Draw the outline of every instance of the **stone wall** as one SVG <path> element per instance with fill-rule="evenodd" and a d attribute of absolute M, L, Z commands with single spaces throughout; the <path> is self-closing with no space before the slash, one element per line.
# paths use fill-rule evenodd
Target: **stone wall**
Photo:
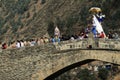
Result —
<path fill-rule="evenodd" d="M 120 40 L 116 39 L 100 39 L 98 40 L 99 46 L 99 48 L 110 49 L 116 49 L 120 50 Z"/>
<path fill-rule="evenodd" d="M 120 45 L 120 40 L 112 39 L 101 39 L 103 38 L 99 39 L 101 38 L 97 39 L 90 38 L 90 39 L 77 40 L 73 40 L 72 42 L 72 40 L 68 41 L 61 42 L 61 43 L 56 45 L 56 47 L 58 50 L 62 50 L 77 49 L 85 49 L 89 48 L 90 44 L 91 45 L 93 49 L 109 49 L 116 50 L 120 50 L 120 46 L 119 43 Z"/>
<path fill-rule="evenodd" d="M 54 45 L 49 44 L 51 45 L 38 46 L 32 47 L 28 47 L 19 49 L 5 50 L 0 53 L 0 80 L 31 80 L 31 75 L 37 72 L 41 67 L 40 65 L 42 64 L 44 66 L 48 63 L 44 63 L 49 61 L 46 61 L 48 53 L 54 53 L 54 49 L 55 49 Z"/>
<path fill-rule="evenodd" d="M 58 71 L 75 63 L 89 59 L 93 60 L 99 60 L 113 63 L 118 64 L 120 64 L 120 51 L 118 50 L 111 50 L 107 49 L 102 50 L 96 49 L 87 49 L 86 46 L 89 45 L 89 41 L 87 40 L 83 40 L 85 41 L 70 41 L 62 42 L 58 44 L 52 45 L 54 44 L 48 44 L 41 46 L 28 47 L 17 49 L 8 50 L 4 50 L 0 52 L 0 80 L 42 80 L 46 78 L 54 73 Z M 67 48 L 62 48 L 65 47 Z M 111 43 L 113 43 L 112 41 Z M 71 46 L 72 44 L 72 48 Z M 103 41 L 104 43 L 104 40 Z M 102 44 L 102 41 L 101 42 Z M 79 45 L 81 46 L 78 46 Z M 84 46 L 86 47 L 83 47 Z"/>

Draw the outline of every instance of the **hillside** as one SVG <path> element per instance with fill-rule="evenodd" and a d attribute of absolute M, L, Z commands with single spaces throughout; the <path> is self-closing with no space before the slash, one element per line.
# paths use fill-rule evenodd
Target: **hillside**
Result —
<path fill-rule="evenodd" d="M 54 27 L 57 26 L 58 26 L 62 34 L 67 34 L 69 35 L 78 33 L 86 27 L 89 22 L 89 14 L 90 16 L 89 9 L 92 7 L 96 6 L 101 8 L 106 17 L 104 21 L 103 26 L 106 32 L 109 30 L 107 29 L 112 29 L 110 30 L 117 29 L 118 31 L 120 24 L 120 8 L 119 3 L 120 5 L 120 0 L 0 0 L 0 37 L 2 38 L 1 40 L 7 39 L 8 40 L 24 39 L 29 38 L 40 37 L 48 34 L 48 35 L 52 36 L 54 32 Z"/>

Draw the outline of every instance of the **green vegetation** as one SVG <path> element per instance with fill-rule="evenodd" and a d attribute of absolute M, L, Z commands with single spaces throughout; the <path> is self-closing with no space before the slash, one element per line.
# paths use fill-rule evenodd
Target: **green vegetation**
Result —
<path fill-rule="evenodd" d="M 1 0 L 0 3 L 1 12 L 0 19 L 0 34 L 2 35 L 6 33 L 7 32 L 13 32 L 7 34 L 12 34 L 16 33 L 19 29 L 23 29 L 23 31 L 25 27 L 25 31 L 24 31 L 20 33 L 24 33 L 21 35 L 26 35 L 28 36 L 32 34 L 34 34 L 30 32 L 36 32 L 34 33 L 38 36 L 43 36 L 43 34 L 48 32 L 51 37 L 54 33 L 53 32 L 55 26 L 58 26 L 59 30 L 60 28 L 61 33 L 64 32 L 64 34 L 73 35 L 76 31 L 77 33 L 75 26 L 76 28 L 79 24 L 79 29 L 76 29 L 79 31 L 81 31 L 81 29 L 86 28 L 87 24 L 91 23 L 88 20 L 88 19 L 90 15 L 89 10 L 90 8 L 95 6 L 101 8 L 104 15 L 105 14 L 106 16 L 104 22 L 102 23 L 104 28 L 105 32 L 108 32 L 109 29 L 118 29 L 120 25 L 120 20 L 119 22 L 120 16 L 120 8 L 119 3 L 120 5 L 120 0 L 73 0 L 69 1 L 65 0 L 41 0 L 41 2 L 38 1 L 40 0 Z M 10 28 L 5 28 L 6 25 L 12 28 L 8 29 Z M 35 24 L 36 25 L 38 26 L 34 27 L 38 29 L 33 29 Z M 41 29 L 44 29 L 42 32 Z M 37 31 L 32 31 L 32 30 L 36 30 Z M 9 30 L 11 29 L 12 31 Z M 39 3 L 39 7 L 38 5 Z M 29 27 L 29 31 L 28 29 Z M 40 33 L 38 34 L 36 33 Z"/>
<path fill-rule="evenodd" d="M 31 0 L 17 0 L 19 1 L 11 0 L 2 0 L 2 2 L 6 9 L 10 11 L 8 12 L 12 12 L 12 14 L 18 13 L 16 14 L 22 14 L 26 11 L 28 10 L 28 6 Z"/>
<path fill-rule="evenodd" d="M 54 22 L 50 21 L 48 21 L 48 30 L 47 30 L 49 34 L 52 34 L 50 36 L 54 35 L 54 31 L 55 25 L 54 27 Z"/>
<path fill-rule="evenodd" d="M 91 70 L 85 69 L 81 69 L 81 67 L 77 67 L 62 74 L 54 79 L 52 80 L 109 80 L 113 79 L 113 78 L 117 73 L 118 75 L 118 71 L 119 71 L 117 67 L 117 70 L 116 68 L 117 66 L 114 65 L 111 69 L 105 68 L 98 68 L 98 71 Z M 116 71 L 113 71 L 115 68 L 116 70 Z"/>
<path fill-rule="evenodd" d="M 15 5 L 17 9 L 14 10 L 19 14 L 22 14 L 26 11 L 28 10 L 28 4 L 29 4 L 31 0 L 18 0 L 18 1 Z"/>
<path fill-rule="evenodd" d="M 4 16 L 6 16 L 4 20 L 1 15 L 0 18 L 0 29 L 1 31 L 0 32 L 2 34 L 6 33 L 8 31 L 6 30 L 10 28 L 5 28 L 7 29 L 5 30 L 6 29 L 2 30 L 1 29 L 7 22 L 11 23 L 8 25 L 13 27 L 12 28 L 13 33 L 15 33 L 19 27 L 23 26 L 23 23 L 21 21 L 22 17 L 21 19 L 23 13 L 28 10 L 28 7 L 30 6 L 28 6 L 31 0 L 17 0 L 19 1 L 11 0 L 1 0 L 0 4 L 1 3 L 2 3 L 2 7 L 4 7 L 5 12 L 6 10 L 6 15 Z M 16 21 L 15 22 L 14 18 L 17 13 L 19 16 L 18 20 Z"/>
<path fill-rule="evenodd" d="M 98 77 L 102 80 L 107 80 L 107 78 L 109 74 L 108 75 L 109 71 L 106 69 L 103 68 L 99 70 Z"/>
<path fill-rule="evenodd" d="M 71 16 L 73 15 L 70 16 L 66 18 L 66 22 L 65 27 L 66 25 L 67 29 L 66 33 L 70 35 L 74 34 L 73 30 L 73 26 L 77 23 L 78 19 L 79 16 Z"/>
<path fill-rule="evenodd" d="M 80 80 L 96 80 L 95 75 L 91 73 L 88 69 L 84 69 L 80 71 L 77 76 Z"/>
<path fill-rule="evenodd" d="M 65 21 L 60 19 L 60 17 L 56 17 L 56 21 L 55 22 L 56 26 L 59 26 L 57 27 L 61 30 L 59 31 L 64 31 Z"/>
<path fill-rule="evenodd" d="M 41 0 L 41 4 L 44 4 L 46 1 L 47 0 Z"/>

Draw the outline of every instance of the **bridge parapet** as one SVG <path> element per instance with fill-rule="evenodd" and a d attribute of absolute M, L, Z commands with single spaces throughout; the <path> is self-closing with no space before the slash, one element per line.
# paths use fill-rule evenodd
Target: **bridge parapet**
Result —
<path fill-rule="evenodd" d="M 83 49 L 87 48 L 88 44 L 88 39 L 83 39 L 85 40 L 76 40 L 70 41 L 72 40 L 66 41 L 64 41 L 58 44 L 55 44 L 57 50 L 63 50 L 74 49 L 78 49 L 82 48 Z"/>
<path fill-rule="evenodd" d="M 120 50 L 120 40 L 114 39 L 99 39 L 98 41 L 99 47 L 98 45 L 99 48 L 112 49 L 116 49 Z"/>
<path fill-rule="evenodd" d="M 89 48 L 90 44 L 91 45 L 93 49 L 115 49 L 120 50 L 120 40 L 110 39 L 91 39 L 93 38 L 89 39 L 77 40 L 70 41 L 72 40 L 66 41 L 64 41 L 59 44 L 57 44 L 55 45 L 57 50 L 62 50 L 77 49 L 85 49 Z"/>

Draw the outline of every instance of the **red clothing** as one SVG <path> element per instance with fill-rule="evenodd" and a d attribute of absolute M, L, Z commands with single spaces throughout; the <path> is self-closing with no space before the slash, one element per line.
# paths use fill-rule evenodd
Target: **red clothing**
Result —
<path fill-rule="evenodd" d="M 2 49 L 6 49 L 7 47 L 6 43 L 5 45 L 4 43 L 2 46 Z"/>
<path fill-rule="evenodd" d="M 100 38 L 104 38 L 105 36 L 103 32 L 100 34 Z"/>

